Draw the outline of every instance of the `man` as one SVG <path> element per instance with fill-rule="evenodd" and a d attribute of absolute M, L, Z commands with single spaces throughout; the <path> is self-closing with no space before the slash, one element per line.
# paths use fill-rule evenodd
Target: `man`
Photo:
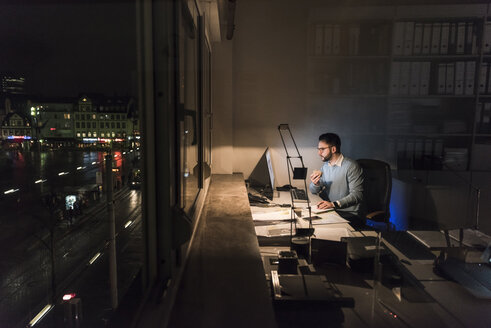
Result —
<path fill-rule="evenodd" d="M 314 171 L 310 177 L 311 181 L 309 188 L 313 194 L 319 194 L 323 200 L 317 204 L 319 209 L 328 209 L 333 208 L 343 217 L 353 223 L 360 224 L 364 222 L 360 218 L 360 207 L 363 197 L 363 173 L 361 168 L 356 161 L 343 156 L 341 152 L 341 141 L 338 135 L 333 133 L 326 133 L 319 136 L 318 151 L 320 156 L 324 164 L 320 171 Z"/>

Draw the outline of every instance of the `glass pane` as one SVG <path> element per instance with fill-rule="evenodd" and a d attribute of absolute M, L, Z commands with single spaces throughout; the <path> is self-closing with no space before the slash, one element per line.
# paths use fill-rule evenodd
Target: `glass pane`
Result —
<path fill-rule="evenodd" d="M 139 110 L 136 106 L 136 33 L 135 2 L 114 2 L 65 4 L 46 2 L 36 5 L 16 4 L 0 5 L 0 37 L 3 51 L 0 68 L 2 83 L 0 93 L 0 140 L 3 149 L 0 153 L 0 223 L 2 227 L 0 235 L 0 326 L 5 327 L 24 327 L 43 309 L 50 310 L 35 327 L 60 327 L 68 324 L 62 298 L 64 294 L 74 294 L 74 304 L 83 303 L 83 327 L 102 327 L 109 317 L 111 305 L 108 263 L 109 222 L 106 198 L 109 189 L 113 192 L 116 239 L 117 291 L 120 299 L 125 296 L 140 271 L 143 262 L 141 224 L 141 204 L 139 160 Z M 111 137 L 115 131 L 101 129 L 115 124 L 115 115 L 124 117 L 124 138 Z M 106 171 L 105 158 L 108 154 L 112 162 Z M 112 177 L 112 184 L 106 184 L 106 172 Z M 73 326 L 80 326 L 72 316 Z"/>
<path fill-rule="evenodd" d="M 181 16 L 179 28 L 179 59 L 180 65 L 179 69 L 181 113 L 180 132 L 180 144 L 181 176 L 181 205 L 189 215 L 192 211 L 193 205 L 199 191 L 199 187 L 198 183 L 200 168 L 198 161 L 199 128 L 197 84 L 198 62 L 197 54 L 199 37 L 197 32 L 196 18 L 184 4 L 181 8 Z"/>

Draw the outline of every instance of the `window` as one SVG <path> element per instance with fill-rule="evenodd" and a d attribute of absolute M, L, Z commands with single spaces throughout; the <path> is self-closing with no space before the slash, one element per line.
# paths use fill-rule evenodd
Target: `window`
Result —
<path fill-rule="evenodd" d="M 116 124 L 116 128 L 118 128 L 119 130 L 120 126 L 120 122 L 117 122 Z"/>
<path fill-rule="evenodd" d="M 115 126 L 115 122 L 111 122 L 111 128 L 113 128 L 114 130 Z"/>
<path fill-rule="evenodd" d="M 81 128 L 86 128 L 86 126 L 85 122 L 81 122 Z"/>
<path fill-rule="evenodd" d="M 110 126 L 109 122 L 106 122 L 105 125 L 106 128 L 109 128 Z"/>
<path fill-rule="evenodd" d="M 96 118 L 96 114 L 93 114 L 92 117 L 93 120 L 97 119 Z"/>
<path fill-rule="evenodd" d="M 92 128 L 96 128 L 97 125 L 96 122 L 92 122 Z"/>
<path fill-rule="evenodd" d="M 80 122 L 76 122 L 76 127 L 77 129 L 80 128 Z"/>
<path fill-rule="evenodd" d="M 104 128 L 104 123 L 101 122 L 99 125 L 99 126 L 101 129 Z"/>
<path fill-rule="evenodd" d="M 125 129 L 126 127 L 126 123 L 124 122 L 122 122 L 122 128 Z"/>
<path fill-rule="evenodd" d="M 82 136 L 81 135 L 80 131 L 79 133 L 78 131 L 76 135 L 78 136 L 76 137 L 78 137 Z"/>

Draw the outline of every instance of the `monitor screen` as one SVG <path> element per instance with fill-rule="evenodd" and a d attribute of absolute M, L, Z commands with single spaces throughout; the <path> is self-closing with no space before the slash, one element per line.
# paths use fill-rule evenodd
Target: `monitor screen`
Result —
<path fill-rule="evenodd" d="M 273 199 L 274 181 L 274 176 L 272 162 L 270 153 L 269 148 L 267 148 L 253 170 L 248 179 L 250 187 L 254 189 L 262 195 L 272 200 Z"/>

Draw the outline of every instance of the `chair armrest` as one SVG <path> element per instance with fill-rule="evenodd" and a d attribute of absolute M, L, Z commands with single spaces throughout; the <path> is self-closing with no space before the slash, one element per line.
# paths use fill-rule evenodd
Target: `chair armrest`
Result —
<path fill-rule="evenodd" d="M 385 222 L 387 214 L 385 211 L 374 211 L 376 212 L 372 212 L 366 215 L 366 218 L 372 220 L 381 222 L 381 221 Z"/>

